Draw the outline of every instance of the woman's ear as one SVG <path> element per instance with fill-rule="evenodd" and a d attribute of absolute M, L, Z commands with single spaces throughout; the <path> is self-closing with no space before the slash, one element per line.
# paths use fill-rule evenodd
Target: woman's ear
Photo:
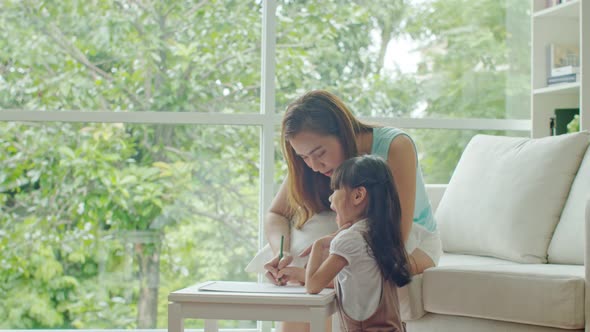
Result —
<path fill-rule="evenodd" d="M 357 205 L 362 204 L 365 200 L 367 196 L 367 190 L 365 187 L 361 186 L 354 188 L 352 195 L 353 203 L 355 205 Z"/>

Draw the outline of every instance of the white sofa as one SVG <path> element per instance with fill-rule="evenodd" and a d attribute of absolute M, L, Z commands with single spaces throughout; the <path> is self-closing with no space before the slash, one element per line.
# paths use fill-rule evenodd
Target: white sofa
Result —
<path fill-rule="evenodd" d="M 590 159 L 589 136 L 587 132 L 536 139 L 517 138 L 479 135 L 474 137 L 467 146 L 448 185 L 428 187 L 445 252 L 438 266 L 416 276 L 410 285 L 401 290 L 402 312 L 409 332 L 428 331 L 590 331 L 590 247 L 583 245 L 590 240 Z"/>

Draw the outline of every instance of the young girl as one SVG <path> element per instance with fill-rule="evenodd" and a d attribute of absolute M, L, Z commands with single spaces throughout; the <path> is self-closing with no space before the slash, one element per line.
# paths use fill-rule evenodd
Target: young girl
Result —
<path fill-rule="evenodd" d="M 384 160 L 376 156 L 367 155 L 346 160 L 335 171 L 331 178 L 331 186 L 334 191 L 330 197 L 331 207 L 337 214 L 336 219 L 339 227 L 352 223 L 349 228 L 341 231 L 336 235 L 326 236 L 314 242 L 306 272 L 305 285 L 308 292 L 314 294 L 319 292 L 334 281 L 341 315 L 343 331 L 349 332 L 366 331 L 406 331 L 400 316 L 397 288 L 409 283 L 411 278 L 408 260 L 401 233 L 401 213 L 400 202 L 389 167 Z M 327 249 L 330 254 L 324 259 Z"/>

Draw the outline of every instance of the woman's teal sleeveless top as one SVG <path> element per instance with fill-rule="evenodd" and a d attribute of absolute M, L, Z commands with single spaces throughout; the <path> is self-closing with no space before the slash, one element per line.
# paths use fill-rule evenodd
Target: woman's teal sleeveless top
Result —
<path fill-rule="evenodd" d="M 427 195 L 419 162 L 418 157 L 416 152 L 417 167 L 416 174 L 416 195 L 413 221 L 425 227 L 427 230 L 432 231 L 436 230 L 436 225 L 429 200 Z M 373 140 L 371 154 L 380 156 L 387 161 L 391 143 L 396 136 L 400 135 L 405 135 L 411 140 L 414 145 L 414 150 L 417 150 L 414 142 L 408 134 L 399 129 L 390 127 L 380 127 L 376 128 L 373 128 Z"/>

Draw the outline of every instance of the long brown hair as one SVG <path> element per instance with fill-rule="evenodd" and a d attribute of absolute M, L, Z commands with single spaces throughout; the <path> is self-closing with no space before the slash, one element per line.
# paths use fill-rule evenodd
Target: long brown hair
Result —
<path fill-rule="evenodd" d="M 330 204 L 328 198 L 332 192 L 330 188 L 330 178 L 314 171 L 306 165 L 304 161 L 297 155 L 288 141 L 299 133 L 306 131 L 320 135 L 337 137 L 342 147 L 345 159 L 358 155 L 356 140 L 357 134 L 370 131 L 374 126 L 358 120 L 338 97 L 326 90 L 315 90 L 307 93 L 297 99 L 288 106 L 282 122 L 282 148 L 288 167 L 288 199 L 290 215 L 295 217 L 295 227 L 300 228 L 314 214 L 329 209 Z"/>
<path fill-rule="evenodd" d="M 402 238 L 401 229 L 401 204 L 393 176 L 385 160 L 378 156 L 366 155 L 345 160 L 335 171 L 331 178 L 331 186 L 332 190 L 341 189 L 351 189 L 362 187 L 366 188 L 368 203 L 365 216 L 367 220 L 368 229 L 364 236 L 369 247 L 385 280 L 394 282 L 399 288 L 410 282 L 411 276 L 409 262 Z"/>

